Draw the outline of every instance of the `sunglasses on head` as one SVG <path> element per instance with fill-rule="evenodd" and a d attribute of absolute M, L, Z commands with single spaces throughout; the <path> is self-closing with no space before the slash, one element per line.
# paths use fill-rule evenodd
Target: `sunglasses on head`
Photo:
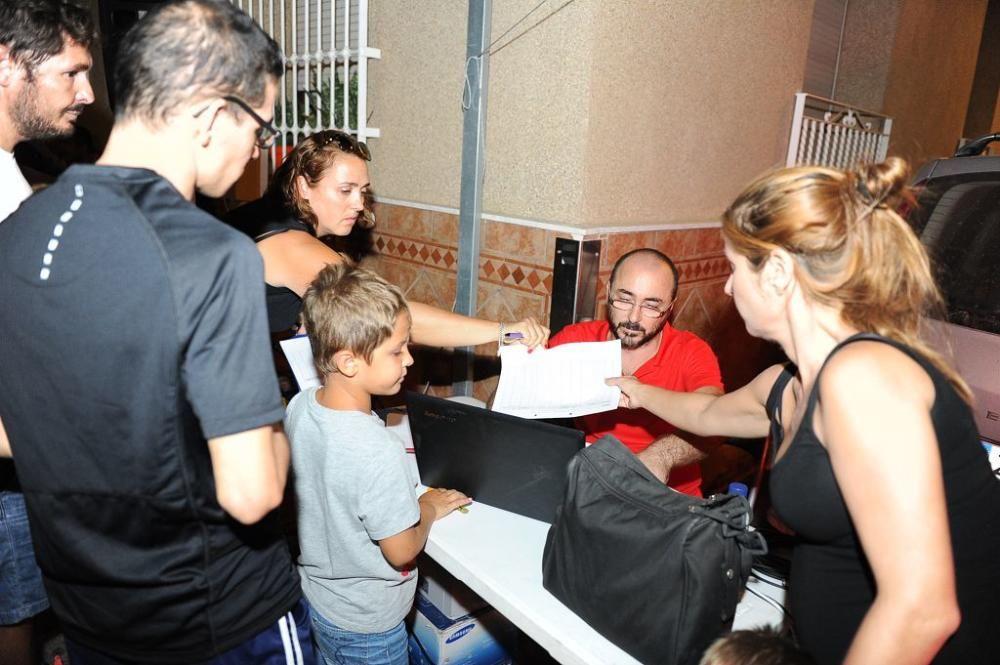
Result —
<path fill-rule="evenodd" d="M 357 140 L 355 137 L 347 133 L 336 130 L 326 130 L 315 134 L 316 142 L 321 146 L 325 146 L 330 144 L 334 144 L 341 150 L 348 153 L 356 155 L 366 161 L 371 161 L 371 155 L 366 144 Z"/>

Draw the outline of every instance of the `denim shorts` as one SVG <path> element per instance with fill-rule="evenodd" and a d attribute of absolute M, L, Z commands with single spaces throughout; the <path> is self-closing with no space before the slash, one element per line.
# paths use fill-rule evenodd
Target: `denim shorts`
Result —
<path fill-rule="evenodd" d="M 343 629 L 329 622 L 314 609 L 310 608 L 313 635 L 319 651 L 325 665 L 408 665 L 409 661 L 407 632 L 404 623 L 400 622 L 396 627 L 381 633 L 359 633 Z"/>
<path fill-rule="evenodd" d="M 0 625 L 14 625 L 40 613 L 49 606 L 40 571 L 36 562 L 30 534 L 26 509 L 23 495 L 15 492 L 0 492 Z"/>

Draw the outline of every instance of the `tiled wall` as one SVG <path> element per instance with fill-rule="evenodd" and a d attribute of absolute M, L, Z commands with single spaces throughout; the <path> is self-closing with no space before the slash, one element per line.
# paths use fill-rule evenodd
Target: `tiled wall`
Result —
<path fill-rule="evenodd" d="M 770 346 L 749 337 L 723 288 L 728 272 L 718 228 L 596 235 L 601 242 L 597 316 L 604 316 L 606 285 L 614 260 L 624 252 L 641 247 L 654 247 L 668 254 L 676 262 L 682 278 L 672 321 L 676 327 L 693 331 L 709 341 L 719 357 L 727 387 L 736 387 L 748 381 L 772 354 Z M 368 260 L 374 269 L 402 289 L 409 299 L 451 309 L 456 295 L 456 271 L 459 221 L 457 215 L 389 204 L 376 205 L 375 256 Z M 564 234 L 538 228 L 484 220 L 479 270 L 478 316 L 489 319 L 511 321 L 531 316 L 547 323 L 551 302 L 552 274 L 556 238 Z M 422 389 L 429 380 L 431 393 L 448 394 L 450 390 L 449 357 L 445 352 L 420 352 L 409 387 Z M 499 368 L 495 361 L 496 343 L 477 347 L 475 396 L 486 401 L 494 389 Z"/>

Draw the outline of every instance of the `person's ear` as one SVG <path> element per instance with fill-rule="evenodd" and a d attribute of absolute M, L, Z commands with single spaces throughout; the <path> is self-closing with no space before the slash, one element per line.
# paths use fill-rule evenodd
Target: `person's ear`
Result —
<path fill-rule="evenodd" d="M 202 147 L 209 147 L 220 116 L 226 103 L 223 99 L 216 99 L 211 101 L 208 105 L 199 107 L 192 110 L 192 115 L 194 122 L 194 130 L 197 144 Z"/>
<path fill-rule="evenodd" d="M 359 369 L 359 359 L 354 353 L 348 350 L 340 350 L 334 354 L 333 359 L 334 364 L 338 372 L 349 378 L 355 376 Z"/>
<path fill-rule="evenodd" d="M 295 177 L 295 186 L 298 194 L 301 199 L 310 202 L 311 193 L 311 189 L 308 182 L 304 176 L 300 175 Z"/>
<path fill-rule="evenodd" d="M 764 285 L 776 295 L 783 295 L 790 287 L 795 278 L 795 262 L 792 256 L 786 251 L 782 249 L 775 249 L 770 254 L 764 266 L 762 278 Z"/>
<path fill-rule="evenodd" d="M 7 87 L 12 82 L 17 66 L 11 57 L 10 48 L 5 45 L 0 45 L 0 86 Z"/>

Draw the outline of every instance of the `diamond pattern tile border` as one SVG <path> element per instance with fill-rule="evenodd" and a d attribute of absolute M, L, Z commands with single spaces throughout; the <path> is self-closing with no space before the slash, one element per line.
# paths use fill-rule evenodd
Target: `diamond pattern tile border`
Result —
<path fill-rule="evenodd" d="M 552 268 L 518 263 L 509 259 L 483 254 L 479 262 L 479 280 L 486 282 L 501 285 L 541 295 L 550 295 L 552 287 Z M 424 267 L 429 267 L 451 272 L 457 261 L 457 248 L 409 238 L 404 238 L 376 232 L 374 239 L 374 247 L 380 255 Z"/>

